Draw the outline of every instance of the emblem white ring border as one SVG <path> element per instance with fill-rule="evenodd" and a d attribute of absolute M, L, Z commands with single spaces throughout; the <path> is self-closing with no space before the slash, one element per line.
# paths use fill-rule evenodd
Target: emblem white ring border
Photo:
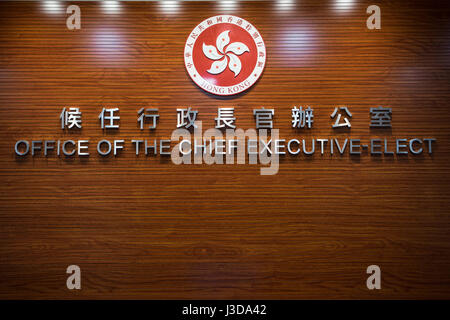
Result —
<path fill-rule="evenodd" d="M 229 96 L 238 94 L 247 90 L 255 84 L 262 74 L 265 67 L 266 57 L 266 50 L 264 41 L 261 34 L 256 27 L 244 19 L 233 15 L 217 15 L 204 20 L 193 29 L 187 38 L 184 51 L 184 57 L 185 67 L 190 77 L 201 89 L 213 94 L 223 96 Z M 200 34 L 208 28 L 219 23 L 228 23 L 233 24 L 241 28 L 246 32 L 249 33 L 255 43 L 257 50 L 257 61 L 254 69 L 248 77 L 238 84 L 231 86 L 218 86 L 206 80 L 197 72 L 193 59 L 193 49 Z M 254 31 L 258 33 L 262 43 L 262 46 L 258 46 L 257 43 L 249 31 L 237 23 L 238 20 L 242 20 L 242 25 L 249 25 Z M 247 81 L 251 83 L 245 88 L 236 92 L 228 93 L 228 90 L 240 85 Z M 207 89 L 201 85 L 205 83 L 209 84 L 220 89 L 217 92 Z M 197 34 L 197 37 L 193 38 L 192 48 L 188 47 L 188 42 L 191 38 L 193 34 Z M 258 68 L 258 62 L 263 62 L 263 66 Z M 263 57 L 260 61 L 259 59 L 261 51 L 263 53 Z M 221 22 L 216 22 L 219 17 L 223 18 Z M 212 19 L 212 24 L 208 25 L 207 21 Z M 191 68 L 188 68 L 188 63 L 192 63 Z M 230 17 L 233 18 L 231 22 L 227 21 Z M 199 30 L 199 26 L 203 26 L 203 29 Z M 189 58 L 185 55 L 189 53 Z"/>

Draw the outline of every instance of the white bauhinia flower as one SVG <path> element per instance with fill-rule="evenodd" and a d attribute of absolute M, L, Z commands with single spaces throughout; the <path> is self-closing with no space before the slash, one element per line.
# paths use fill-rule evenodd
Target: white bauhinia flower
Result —
<path fill-rule="evenodd" d="M 227 52 L 231 51 L 232 52 L 237 55 L 240 55 L 247 51 L 249 51 L 248 47 L 243 43 L 239 42 L 234 42 L 236 43 L 231 43 L 227 48 Z"/>
<path fill-rule="evenodd" d="M 235 76 L 236 77 L 240 72 L 242 66 L 241 63 L 240 59 L 234 54 L 233 53 L 229 53 L 226 55 L 230 58 L 229 67 L 232 72 L 234 72 Z"/>
<path fill-rule="evenodd" d="M 225 46 L 229 44 L 230 40 L 229 35 L 228 37 L 229 30 L 222 32 L 218 37 L 216 41 L 216 45 L 219 50 L 222 54 L 224 53 L 223 50 Z"/>
<path fill-rule="evenodd" d="M 213 62 L 209 70 L 206 71 L 210 73 L 213 74 L 219 74 L 225 70 L 227 65 L 228 60 L 227 57 L 224 57 L 223 60 L 221 60 Z"/>
<path fill-rule="evenodd" d="M 203 51 L 206 56 L 207 57 L 212 60 L 217 60 L 223 57 L 223 55 L 219 54 L 216 48 L 217 47 L 215 47 L 211 45 L 207 45 L 203 43 Z"/>
<path fill-rule="evenodd" d="M 219 74 L 223 72 L 227 67 L 227 63 L 230 70 L 234 73 L 235 77 L 239 74 L 242 68 L 242 63 L 238 56 L 242 55 L 245 52 L 250 52 L 249 48 L 242 42 L 236 42 L 229 44 L 230 40 L 229 34 L 230 30 L 226 30 L 219 35 L 216 40 L 216 48 L 212 45 L 206 45 L 204 42 L 202 47 L 204 55 L 209 59 L 218 61 L 213 62 L 210 69 L 206 71 L 214 75 Z"/>

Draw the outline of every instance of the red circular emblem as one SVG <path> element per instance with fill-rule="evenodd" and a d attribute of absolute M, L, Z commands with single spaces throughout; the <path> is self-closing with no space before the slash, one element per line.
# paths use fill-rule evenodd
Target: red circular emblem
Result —
<path fill-rule="evenodd" d="M 184 53 L 185 66 L 192 80 L 204 90 L 217 95 L 232 95 L 237 94 L 251 87 L 261 75 L 265 66 L 266 56 L 265 45 L 261 35 L 255 27 L 245 20 L 235 16 L 222 15 L 209 18 L 200 23 L 190 34 L 186 42 Z"/>

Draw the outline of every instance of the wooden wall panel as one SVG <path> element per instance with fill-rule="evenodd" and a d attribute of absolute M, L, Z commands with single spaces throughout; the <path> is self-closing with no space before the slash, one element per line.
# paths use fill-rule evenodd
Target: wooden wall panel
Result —
<path fill-rule="evenodd" d="M 449 138 L 450 134 L 449 89 L 450 46 L 449 9 L 445 1 L 377 1 L 382 11 L 382 30 L 366 30 L 366 9 L 373 1 L 348 2 L 303 0 L 291 6 L 277 2 L 240 2 L 233 8 L 210 2 L 183 2 L 167 11 L 160 2 L 121 2 L 116 12 L 107 11 L 100 3 L 77 2 L 82 12 L 82 30 L 66 30 L 65 2 L 59 9 L 49 10 L 45 2 L 0 2 L 0 298 L 223 298 L 289 298 L 450 298 Z M 174 165 L 167 156 L 134 156 L 131 138 L 168 139 L 176 125 L 176 108 L 180 106 L 196 107 L 205 129 L 213 126 L 218 106 L 235 106 L 238 127 L 255 128 L 252 110 L 261 106 L 275 108 L 275 124 L 282 138 L 376 138 L 437 138 L 433 155 L 381 157 L 320 154 L 282 157 L 278 175 L 260 176 L 261 165 Z M 248 20 L 259 29 L 266 43 L 268 58 L 264 74 L 251 90 L 232 98 L 221 98 L 203 92 L 188 78 L 182 58 L 186 37 L 195 26 L 207 17 L 230 13 Z M 44 156 L 17 158 L 14 153 L 15 140 L 90 139 L 92 155 L 87 159 Z M 78 106 L 83 111 L 83 129 L 76 132 L 61 132 L 58 116 L 63 106 Z M 315 109 L 315 123 L 310 131 L 291 129 L 291 107 L 310 104 Z M 393 107 L 392 130 L 369 129 L 369 108 L 380 105 Z M 160 121 L 156 132 L 140 131 L 136 121 L 136 111 L 143 106 L 159 107 Z M 121 127 L 117 132 L 102 132 L 96 117 L 103 107 L 120 107 Z M 96 140 L 125 138 L 125 150 L 117 157 L 102 158 L 94 153 Z M 353 114 L 351 131 L 332 130 L 330 114 L 339 105 L 347 105 Z M 65 268 L 74 263 L 82 269 L 82 291 L 67 291 Z M 365 268 L 374 263 L 382 268 L 382 290 L 367 291 Z"/>

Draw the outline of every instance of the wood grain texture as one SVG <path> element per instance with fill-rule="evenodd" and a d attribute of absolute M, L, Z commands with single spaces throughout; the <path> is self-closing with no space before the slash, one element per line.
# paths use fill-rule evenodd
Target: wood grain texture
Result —
<path fill-rule="evenodd" d="M 333 1 L 302 0 L 289 9 L 274 2 L 241 2 L 232 10 L 210 2 L 183 2 L 169 13 L 157 2 L 124 2 L 117 13 L 107 13 L 101 4 L 80 2 L 83 29 L 75 32 L 65 29 L 65 3 L 59 12 L 47 12 L 42 2 L 0 2 L 0 298 L 95 298 L 214 298 L 231 299 L 368 298 L 450 298 L 450 167 L 449 163 L 450 113 L 450 40 L 449 9 L 446 1 L 377 1 L 382 11 L 382 30 L 367 31 L 365 10 L 373 1 L 356 1 L 342 8 Z M 374 137 L 433 137 L 437 139 L 433 156 L 373 157 L 366 153 L 359 157 L 320 155 L 282 158 L 278 175 L 260 176 L 260 165 L 173 165 L 168 157 L 135 156 L 130 142 L 120 156 L 103 158 L 93 153 L 88 159 L 37 156 L 18 160 L 14 153 L 15 140 L 78 139 L 125 138 L 168 139 L 176 125 L 176 108 L 180 106 L 196 107 L 205 129 L 213 126 L 218 106 L 235 106 L 238 127 L 255 128 L 252 109 L 262 106 L 275 108 L 275 124 L 283 138 Z M 262 77 L 252 89 L 233 98 L 220 98 L 204 92 L 189 79 L 183 64 L 183 50 L 188 33 L 200 22 L 211 16 L 230 13 L 248 20 L 262 33 L 267 47 L 268 62 Z M 310 131 L 292 130 L 290 108 L 309 104 L 315 109 L 315 124 Z M 77 106 L 83 111 L 83 130 L 62 133 L 58 117 L 63 106 Z M 393 107 L 393 130 L 369 129 L 369 108 L 380 105 Z M 159 107 L 160 121 L 156 132 L 140 131 L 135 117 L 138 109 L 145 106 Z M 102 107 L 120 107 L 121 127 L 117 132 L 102 132 L 96 119 Z M 332 130 L 330 114 L 336 105 L 348 105 L 353 115 L 351 133 Z M 75 263 L 82 269 L 82 291 L 66 290 L 66 268 Z M 373 263 L 382 268 L 382 291 L 366 289 L 366 268 Z"/>

